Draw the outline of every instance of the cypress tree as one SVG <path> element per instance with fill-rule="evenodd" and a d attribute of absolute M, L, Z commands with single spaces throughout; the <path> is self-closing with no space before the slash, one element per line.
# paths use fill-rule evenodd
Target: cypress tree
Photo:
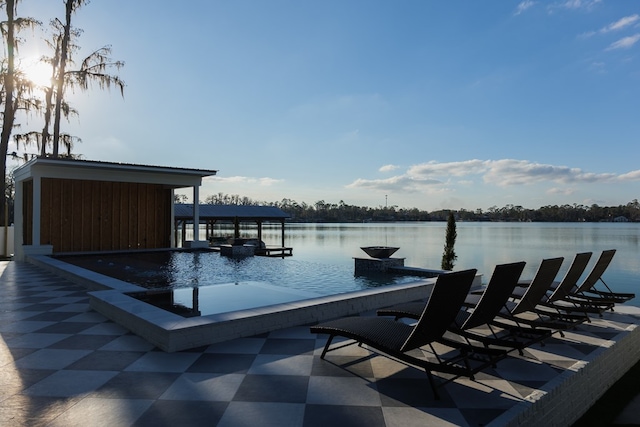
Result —
<path fill-rule="evenodd" d="M 445 243 L 442 259 L 441 265 L 441 269 L 446 270 L 453 270 L 454 265 L 457 258 L 457 256 L 455 253 L 454 247 L 457 236 L 455 218 L 453 212 L 449 212 L 447 223 Z"/>

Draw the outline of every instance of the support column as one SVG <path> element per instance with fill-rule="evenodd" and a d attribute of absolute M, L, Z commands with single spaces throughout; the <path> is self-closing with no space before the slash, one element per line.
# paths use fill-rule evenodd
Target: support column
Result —
<path fill-rule="evenodd" d="M 175 189 L 171 189 L 170 218 L 170 222 L 172 226 L 170 238 L 170 247 L 173 248 L 177 247 L 177 238 L 176 240 L 177 233 L 175 217 Z"/>
<path fill-rule="evenodd" d="M 281 247 L 285 248 L 285 221 L 283 220 L 281 220 Z"/>
<path fill-rule="evenodd" d="M 41 228 L 41 176 L 33 176 L 33 200 L 32 202 L 33 206 L 32 229 L 32 246 L 40 246 Z"/>
<path fill-rule="evenodd" d="M 199 242 L 199 227 L 200 223 L 199 208 L 199 186 L 193 186 L 193 218 L 194 236 L 193 238 L 194 242 Z"/>
<path fill-rule="evenodd" d="M 199 235 L 200 216 L 199 213 L 199 186 L 194 186 L 193 189 L 193 240 L 189 241 L 186 241 L 183 247 L 190 248 L 205 248 L 209 246 L 209 242 L 205 240 L 200 240 Z"/>

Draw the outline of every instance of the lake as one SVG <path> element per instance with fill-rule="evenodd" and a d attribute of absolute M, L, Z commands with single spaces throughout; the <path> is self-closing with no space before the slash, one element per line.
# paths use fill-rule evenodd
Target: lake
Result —
<path fill-rule="evenodd" d="M 96 270 L 104 270 L 106 266 L 119 264 L 124 279 L 150 288 L 203 286 L 246 281 L 261 281 L 272 285 L 283 286 L 325 295 L 415 281 L 414 277 L 381 275 L 354 277 L 354 257 L 368 257 L 359 247 L 384 245 L 401 247 L 392 257 L 405 258 L 405 266 L 439 269 L 444 246 L 446 222 L 395 223 L 287 224 L 285 245 L 293 248 L 293 256 L 285 258 L 252 257 L 243 259 L 231 259 L 215 253 L 181 253 L 141 254 L 94 258 L 91 262 L 100 262 L 92 267 L 86 259 L 83 266 Z M 588 271 L 603 249 L 617 249 L 616 254 L 603 279 L 617 292 L 635 292 L 640 279 L 640 223 L 475 223 L 457 222 L 456 256 L 455 269 L 476 268 L 483 276 L 483 283 L 488 280 L 496 264 L 523 261 L 527 262 L 522 278 L 532 278 L 542 258 L 565 257 L 560 275 L 564 274 L 576 253 L 590 251 L 594 253 Z M 267 245 L 279 246 L 281 241 L 280 224 L 263 226 L 263 239 Z M 255 230 L 242 230 L 242 237 L 255 237 Z M 640 297 L 627 304 L 640 305 Z"/>

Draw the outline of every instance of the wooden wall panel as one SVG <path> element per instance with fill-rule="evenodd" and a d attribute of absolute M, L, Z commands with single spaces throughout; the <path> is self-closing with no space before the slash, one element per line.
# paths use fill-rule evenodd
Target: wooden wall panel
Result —
<path fill-rule="evenodd" d="M 171 191 L 153 184 L 121 183 L 56 179 L 42 179 L 42 188 L 41 243 L 54 245 L 54 252 L 104 251 L 111 250 L 165 248 L 170 246 L 170 219 Z M 27 201 L 32 199 L 25 190 L 25 216 L 32 211 Z M 25 242 L 33 240 L 26 240 L 31 228 L 25 227 Z"/>
<path fill-rule="evenodd" d="M 27 245 L 31 245 L 33 242 L 33 181 L 26 181 L 22 183 L 23 187 L 23 199 L 22 203 L 23 213 L 23 244 Z"/>
<path fill-rule="evenodd" d="M 110 213 L 112 226 L 110 228 L 110 237 L 113 247 L 119 247 L 121 243 L 119 237 L 119 230 L 121 223 L 119 215 L 120 209 L 120 183 L 114 182 L 112 185 L 112 201 L 110 205 Z"/>
<path fill-rule="evenodd" d="M 80 251 L 87 251 L 91 250 L 92 244 L 93 213 L 92 204 L 92 191 L 93 189 L 92 182 L 88 181 L 81 181 L 80 202 L 79 204 L 82 206 L 82 211 L 79 228 L 81 234 L 80 239 Z"/>

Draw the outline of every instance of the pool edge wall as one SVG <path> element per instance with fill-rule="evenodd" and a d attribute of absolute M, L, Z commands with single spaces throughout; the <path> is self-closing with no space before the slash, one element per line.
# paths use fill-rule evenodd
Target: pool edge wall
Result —
<path fill-rule="evenodd" d="M 99 313 L 167 352 L 172 352 L 189 349 L 242 337 L 247 337 L 289 327 L 314 324 L 318 322 L 361 313 L 399 303 L 426 298 L 435 279 L 422 279 L 410 284 L 392 285 L 369 290 L 364 290 L 232 312 L 195 317 L 185 318 L 129 296 L 125 292 L 147 291 L 144 288 L 75 266 L 47 256 L 30 256 L 27 261 L 89 289 L 90 306 Z"/>

